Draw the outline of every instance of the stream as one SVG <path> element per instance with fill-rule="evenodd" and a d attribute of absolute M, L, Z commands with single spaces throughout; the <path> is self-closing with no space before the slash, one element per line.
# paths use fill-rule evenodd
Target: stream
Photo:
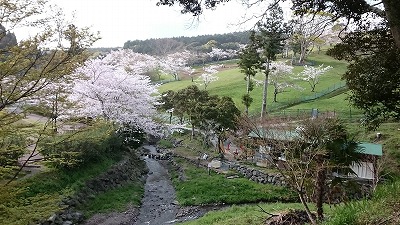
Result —
<path fill-rule="evenodd" d="M 175 218 L 179 208 L 174 202 L 176 197 L 175 190 L 169 178 L 168 170 L 162 166 L 159 162 L 153 159 L 147 158 L 145 160 L 149 171 L 145 186 L 145 191 L 144 196 L 142 200 L 142 204 L 139 210 L 139 214 L 137 220 L 134 224 L 139 225 L 148 224 L 148 225 L 171 224 L 175 223 Z M 143 146 L 147 149 L 152 153 L 157 155 L 156 150 L 154 146 Z"/>
<path fill-rule="evenodd" d="M 124 212 L 119 213 L 115 212 L 109 213 L 98 213 L 84 223 L 87 225 L 151 225 L 174 224 L 184 221 L 192 220 L 201 217 L 208 211 L 221 209 L 221 206 L 191 206 L 185 207 L 179 206 L 176 200 L 176 193 L 171 181 L 166 167 L 167 161 L 160 161 L 150 158 L 146 158 L 144 159 L 149 170 L 144 189 L 144 195 L 142 199 L 141 206 L 138 208 L 131 206 Z M 144 146 L 151 154 L 158 154 L 155 147 L 150 145 Z"/>

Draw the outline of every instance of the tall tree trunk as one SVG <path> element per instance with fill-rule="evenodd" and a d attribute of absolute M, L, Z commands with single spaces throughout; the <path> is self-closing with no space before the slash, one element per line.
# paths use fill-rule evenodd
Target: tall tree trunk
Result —
<path fill-rule="evenodd" d="M 400 48 L 400 13 L 399 15 L 400 9 L 400 5 L 398 0 L 382 0 L 385 10 L 386 17 L 389 22 L 390 29 L 393 37 L 395 41 L 397 47 Z"/>
<path fill-rule="evenodd" d="M 247 75 L 247 82 L 246 93 L 249 94 L 250 92 L 250 81 L 251 83 L 250 79 L 251 79 L 250 75 Z M 246 103 L 245 107 L 245 111 L 246 115 L 248 115 L 249 109 L 248 105 Z"/>
<path fill-rule="evenodd" d="M 323 201 L 325 184 L 326 176 L 326 169 L 323 162 L 323 159 L 319 158 L 322 156 L 319 156 L 317 160 L 318 165 L 316 177 L 315 186 L 315 198 L 317 210 L 317 216 L 319 221 L 322 221 L 324 217 L 323 214 Z"/>
<path fill-rule="evenodd" d="M 270 63 L 268 59 L 266 63 L 265 74 L 264 84 L 263 93 L 262 107 L 261 112 L 261 118 L 264 118 L 266 114 L 267 110 L 267 95 L 268 87 L 269 69 Z"/>

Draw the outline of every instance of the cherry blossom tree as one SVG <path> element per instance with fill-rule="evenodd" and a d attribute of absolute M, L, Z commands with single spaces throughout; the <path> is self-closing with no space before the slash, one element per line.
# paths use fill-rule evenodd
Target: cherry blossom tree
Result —
<path fill-rule="evenodd" d="M 218 71 L 217 69 L 221 67 L 223 65 L 211 65 L 203 68 L 204 72 L 204 73 L 201 74 L 197 80 L 198 83 L 200 83 L 200 85 L 204 85 L 204 90 L 206 90 L 210 83 L 215 81 L 218 80 L 218 77 L 214 75 L 219 72 Z"/>
<path fill-rule="evenodd" d="M 300 47 L 300 57 L 298 63 L 303 65 L 307 57 L 310 53 L 312 49 L 310 49 L 319 37 L 324 34 L 328 27 L 332 26 L 332 18 L 326 14 L 320 14 L 316 15 L 312 14 L 304 14 L 306 15 L 299 16 L 292 20 L 293 30 L 294 33 L 291 39 L 295 43 Z"/>
<path fill-rule="evenodd" d="M 320 76 L 332 68 L 331 66 L 326 66 L 325 68 L 323 64 L 322 64 L 317 67 L 309 66 L 305 65 L 304 68 L 304 70 L 298 75 L 299 79 L 304 80 L 308 82 L 311 88 L 311 92 L 314 92 L 315 90 L 316 85 L 318 84 L 320 80 Z"/>
<path fill-rule="evenodd" d="M 112 51 L 104 57 L 103 61 L 107 64 L 119 66 L 123 67 L 128 72 L 134 71 L 134 73 L 143 75 L 147 72 L 157 69 L 159 66 L 159 59 L 149 55 L 135 52 L 130 49 L 119 49 L 121 50 Z"/>
<path fill-rule="evenodd" d="M 163 72 L 171 74 L 174 78 L 175 80 L 179 80 L 179 76 L 178 73 L 183 70 L 187 67 L 188 61 L 192 56 L 192 54 L 188 51 L 182 51 L 184 52 L 179 52 L 171 54 L 169 54 L 161 59 L 161 67 Z"/>
<path fill-rule="evenodd" d="M 216 58 L 217 61 L 220 61 L 222 59 L 230 59 L 238 55 L 238 51 L 233 49 L 226 49 L 226 50 L 214 47 L 213 46 L 211 52 L 207 53 L 207 55 L 211 58 Z"/>
<path fill-rule="evenodd" d="M 184 70 L 183 71 L 190 77 L 192 82 L 194 82 L 194 77 L 196 73 L 196 69 L 195 69 L 191 67 L 186 67 L 182 69 Z"/>
<path fill-rule="evenodd" d="M 278 94 L 283 92 L 288 88 L 292 87 L 293 88 L 301 88 L 291 82 L 290 83 L 292 73 L 293 67 L 288 65 L 284 62 L 280 61 L 273 61 L 272 63 L 271 61 L 270 82 L 274 88 L 274 102 L 277 102 L 277 96 Z"/>
<path fill-rule="evenodd" d="M 88 61 L 75 72 L 83 77 L 75 81 L 72 93 L 70 100 L 77 103 L 79 107 L 75 111 L 78 115 L 95 118 L 99 117 L 121 124 L 129 124 L 142 129 L 148 133 L 155 134 L 157 125 L 153 122 L 152 117 L 156 113 L 155 106 L 157 103 L 158 93 L 156 87 L 150 83 L 149 77 L 139 74 L 144 71 L 142 63 L 134 61 L 133 59 L 126 55 L 122 57 L 121 54 L 126 52 L 120 51 L 111 53 L 102 59 L 93 59 Z M 121 56 L 121 60 L 117 60 L 118 56 Z"/>

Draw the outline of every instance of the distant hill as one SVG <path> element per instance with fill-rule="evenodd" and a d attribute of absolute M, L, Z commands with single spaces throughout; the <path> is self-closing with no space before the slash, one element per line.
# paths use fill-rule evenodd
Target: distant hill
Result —
<path fill-rule="evenodd" d="M 4 48 L 9 47 L 17 45 L 17 40 L 15 34 L 13 33 L 8 32 L 5 27 L 0 24 L 0 49 L 6 49 Z"/>
<path fill-rule="evenodd" d="M 196 52 L 210 52 L 212 47 L 217 47 L 223 49 L 238 49 L 240 44 L 247 44 L 249 39 L 249 32 L 245 31 L 243 32 L 236 32 L 223 34 L 207 35 L 202 35 L 191 37 L 183 37 L 163 38 L 155 39 L 139 40 L 129 41 L 125 42 L 123 48 L 130 49 L 134 50 L 136 52 L 148 54 L 153 55 L 163 55 L 183 50 L 188 50 Z"/>

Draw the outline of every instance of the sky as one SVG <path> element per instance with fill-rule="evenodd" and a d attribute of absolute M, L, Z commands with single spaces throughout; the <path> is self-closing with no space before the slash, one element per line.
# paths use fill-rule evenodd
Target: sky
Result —
<path fill-rule="evenodd" d="M 157 0 L 57 0 L 50 0 L 50 2 L 57 5 L 62 8 L 67 17 L 73 21 L 78 27 L 89 26 L 93 32 L 99 31 L 101 39 L 95 43 L 93 47 L 122 47 L 125 42 L 129 40 L 170 37 L 185 36 L 195 36 L 205 34 L 212 34 L 232 32 L 243 30 L 243 26 L 239 27 L 234 25 L 241 21 L 241 17 L 245 14 L 245 8 L 238 3 L 237 1 L 233 0 L 222 7 L 219 7 L 215 10 L 206 10 L 204 15 L 200 16 L 200 22 L 193 21 L 193 15 L 181 15 L 179 7 L 156 6 Z"/>
<path fill-rule="evenodd" d="M 264 6 L 256 6 L 249 10 L 240 3 L 244 0 L 232 0 L 219 6 L 214 10 L 205 10 L 198 20 L 190 14 L 181 14 L 179 6 L 167 7 L 169 6 L 156 6 L 157 0 L 48 0 L 50 5 L 57 5 L 64 12 L 66 19 L 79 27 L 89 27 L 93 33 L 99 32 L 101 39 L 94 43 L 93 47 L 122 47 L 126 41 L 130 40 L 186 36 L 194 36 L 208 34 L 219 34 L 247 30 L 255 25 L 255 20 L 250 20 L 246 23 L 239 26 L 245 19 L 255 15 L 259 15 L 261 11 L 267 7 L 268 1 L 263 1 Z M 23 27 L 14 30 L 18 40 L 24 39 L 37 33 L 34 29 L 27 29 Z M 288 4 L 282 5 L 287 18 L 290 13 Z M 284 1 L 287 3 L 291 1 Z"/>

